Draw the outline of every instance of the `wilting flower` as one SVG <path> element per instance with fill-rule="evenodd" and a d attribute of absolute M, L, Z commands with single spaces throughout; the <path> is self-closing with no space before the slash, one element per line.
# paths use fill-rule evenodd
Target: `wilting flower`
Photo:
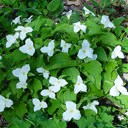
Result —
<path fill-rule="evenodd" d="M 0 112 L 4 111 L 4 108 L 7 107 L 9 108 L 10 107 L 13 105 L 13 101 L 9 99 L 7 99 L 4 97 L 0 95 Z"/>
<path fill-rule="evenodd" d="M 17 43 L 16 39 L 19 37 L 19 33 L 17 32 L 13 35 L 15 36 L 11 35 L 7 35 L 6 37 L 7 41 L 6 44 L 6 48 L 9 48 L 12 44 Z"/>
<path fill-rule="evenodd" d="M 65 41 L 61 39 L 61 45 L 60 45 L 62 48 L 62 52 L 64 52 L 68 53 L 68 49 L 72 46 L 71 45 L 70 43 L 66 43 Z"/>
<path fill-rule="evenodd" d="M 32 100 L 32 101 L 35 106 L 34 107 L 34 112 L 41 109 L 42 108 L 47 108 L 47 103 L 43 101 L 40 102 L 39 99 L 35 98 Z"/>
<path fill-rule="evenodd" d="M 124 120 L 124 115 L 119 115 L 118 118 L 120 121 L 123 120 Z"/>
<path fill-rule="evenodd" d="M 27 19 L 22 22 L 24 22 L 31 23 L 33 15 L 32 15 Z"/>
<path fill-rule="evenodd" d="M 42 90 L 40 94 L 43 96 L 48 96 L 53 99 L 57 99 L 55 97 L 56 88 L 54 86 L 50 86 L 49 89 L 46 89 Z"/>
<path fill-rule="evenodd" d="M 123 81 L 120 77 L 119 74 L 114 82 L 115 85 L 110 89 L 110 95 L 113 96 L 119 96 L 120 92 L 124 95 L 128 95 L 127 89 L 121 85 L 123 85 Z"/>
<path fill-rule="evenodd" d="M 93 101 L 93 102 L 88 104 L 87 106 L 83 106 L 84 111 L 86 109 L 93 109 L 91 110 L 95 111 L 96 115 L 97 114 L 97 110 L 95 106 L 95 105 L 99 105 L 99 102 L 97 101 Z"/>
<path fill-rule="evenodd" d="M 66 15 L 69 20 L 72 14 L 72 10 L 71 10 L 67 12 Z"/>
<path fill-rule="evenodd" d="M 50 43 L 49 41 L 48 47 L 45 46 L 40 49 L 42 53 L 47 53 L 49 56 L 53 56 L 54 51 L 53 50 L 55 46 L 54 47 L 55 43 L 54 45 L 54 41 L 53 39 Z"/>
<path fill-rule="evenodd" d="M 20 38 L 21 40 L 25 39 L 26 35 L 26 33 L 32 32 L 34 30 L 30 27 L 27 27 L 19 26 L 15 29 L 13 30 L 17 31 L 21 31 L 20 34 Z"/>
<path fill-rule="evenodd" d="M 76 104 L 74 102 L 70 101 L 67 101 L 65 102 L 67 110 L 63 113 L 63 120 L 66 121 L 70 121 L 73 117 L 75 120 L 79 120 L 81 117 L 80 111 L 76 109 Z"/>
<path fill-rule="evenodd" d="M 83 59 L 87 57 L 92 58 L 93 58 L 93 50 L 94 49 L 90 48 L 90 45 L 88 41 L 84 39 L 82 45 L 82 49 L 79 50 L 78 55 L 77 55 L 79 59 Z"/>
<path fill-rule="evenodd" d="M 86 15 L 90 13 L 94 16 L 95 16 L 95 14 L 89 10 L 84 6 L 83 8 L 85 12 L 85 16 Z"/>
<path fill-rule="evenodd" d="M 30 70 L 30 68 L 29 64 L 27 64 L 21 68 L 18 68 L 12 71 L 12 72 L 15 77 L 19 77 L 19 80 L 22 82 L 26 82 L 27 78 L 27 74 Z"/>
<path fill-rule="evenodd" d="M 21 15 L 17 17 L 13 20 L 11 21 L 16 24 L 18 24 L 16 23 L 21 24 L 20 19 L 20 17 L 23 17 Z"/>
<path fill-rule="evenodd" d="M 64 79 L 58 79 L 54 77 L 51 76 L 49 80 L 49 84 L 50 82 L 53 86 L 54 84 L 54 88 L 56 91 L 57 93 L 60 89 L 60 87 L 64 87 L 67 83 L 68 84 Z"/>
<path fill-rule="evenodd" d="M 101 19 L 101 22 L 104 26 L 104 28 L 108 27 L 113 28 L 115 28 L 114 24 L 111 22 L 110 23 L 109 16 L 107 16 L 103 15 Z"/>
<path fill-rule="evenodd" d="M 27 83 L 25 82 L 19 82 L 16 84 L 16 88 L 21 89 L 19 88 L 23 88 L 26 89 L 27 87 Z"/>
<path fill-rule="evenodd" d="M 83 85 L 83 80 L 82 79 L 78 74 L 77 78 L 76 85 L 75 83 L 74 93 L 78 93 L 80 91 L 87 92 L 87 87 L 84 83 Z"/>
<path fill-rule="evenodd" d="M 79 31 L 80 30 L 81 30 L 85 33 L 86 32 L 86 28 L 88 28 L 84 25 L 81 25 L 80 22 L 76 22 L 78 23 L 73 23 L 74 27 L 74 31 L 75 33 Z"/>
<path fill-rule="evenodd" d="M 21 46 L 19 49 L 22 53 L 26 53 L 31 56 L 33 56 L 34 52 L 35 54 L 35 49 L 33 45 L 33 43 L 30 38 L 26 39 L 25 44 L 26 45 Z"/>
<path fill-rule="evenodd" d="M 36 72 L 43 73 L 43 77 L 47 79 L 48 79 L 50 73 L 48 72 L 50 71 L 45 70 L 45 69 L 40 67 L 40 68 L 35 69 L 38 71 Z"/>
<path fill-rule="evenodd" d="M 114 59 L 118 56 L 120 58 L 124 58 L 124 55 L 121 51 L 121 46 L 119 45 L 117 46 L 116 46 L 112 53 L 111 58 Z"/>
<path fill-rule="evenodd" d="M 84 60 L 85 63 L 89 62 L 93 60 L 96 60 L 97 58 L 97 54 L 93 54 L 93 58 L 89 58 L 88 56 L 87 60 Z"/>

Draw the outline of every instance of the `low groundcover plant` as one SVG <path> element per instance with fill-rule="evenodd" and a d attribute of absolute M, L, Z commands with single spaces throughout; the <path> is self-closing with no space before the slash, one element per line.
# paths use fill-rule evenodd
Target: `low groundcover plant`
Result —
<path fill-rule="evenodd" d="M 1 71 L 0 86 L 1 93 L 0 94 L 0 111 L 5 119 L 10 123 L 9 127 L 16 128 L 21 126 L 26 128 L 33 127 L 41 127 L 48 128 L 55 127 L 66 128 L 69 122 L 75 123 L 80 128 L 101 128 L 105 127 L 114 128 L 116 124 L 114 124 L 114 118 L 119 118 L 119 120 L 127 120 L 126 113 L 128 109 L 128 93 L 119 73 L 128 71 L 127 65 L 122 65 L 122 60 L 124 55 L 120 48 L 123 46 L 124 37 L 116 37 L 117 31 L 116 27 L 120 28 L 116 23 L 119 19 L 112 20 L 110 21 L 108 16 L 97 16 L 89 10 L 84 7 L 82 13 L 86 21 L 73 21 L 72 19 L 75 15 L 71 11 L 67 14 L 59 19 L 60 23 L 54 24 L 51 19 L 38 16 L 37 19 L 31 19 L 32 16 L 30 16 L 27 23 L 22 19 L 22 15 L 12 21 L 16 25 L 11 26 L 12 22 L 9 29 L 13 29 L 11 33 L 7 33 L 6 37 L 4 37 L 3 50 L 1 53 L 0 66 Z M 121 36 L 122 32 L 117 34 Z"/>

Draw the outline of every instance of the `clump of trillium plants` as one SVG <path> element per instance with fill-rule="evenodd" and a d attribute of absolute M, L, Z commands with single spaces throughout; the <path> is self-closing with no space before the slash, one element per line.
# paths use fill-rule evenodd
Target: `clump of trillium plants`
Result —
<path fill-rule="evenodd" d="M 124 38 L 117 36 L 123 34 L 117 32 L 117 27 L 120 27 L 116 23 L 120 20 L 115 18 L 114 22 L 104 15 L 100 16 L 96 16 L 96 14 L 85 7 L 83 7 L 82 13 L 85 20 L 83 21 L 77 20 L 73 20 L 75 16 L 75 12 L 70 11 L 60 18 L 58 23 L 54 23 L 51 19 L 39 16 L 37 19 L 32 19 L 32 15 L 24 21 L 21 16 L 16 17 L 10 24 L 10 28 L 13 29 L 12 33 L 8 33 L 5 38 L 5 41 L 3 45 L 3 50 L 0 57 L 0 66 L 1 70 L 0 73 L 2 77 L 0 79 L 1 89 L 0 98 L 0 111 L 5 119 L 10 123 L 10 127 L 16 128 L 19 124 L 15 122 L 18 120 L 20 124 L 26 127 L 59 127 L 66 128 L 69 122 L 75 123 L 78 127 L 82 128 L 89 127 L 93 128 L 98 127 L 107 127 L 111 128 L 115 127 L 113 122 L 115 117 L 119 120 L 127 120 L 128 100 L 128 92 L 122 79 L 120 74 L 125 70 L 125 73 L 127 70 L 126 65 L 122 65 L 122 59 L 124 59 L 124 53 L 122 52 L 123 44 Z"/>

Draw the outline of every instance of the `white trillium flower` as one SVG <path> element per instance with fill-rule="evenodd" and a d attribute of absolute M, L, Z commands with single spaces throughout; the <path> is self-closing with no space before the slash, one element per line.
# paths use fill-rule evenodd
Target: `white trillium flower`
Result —
<path fill-rule="evenodd" d="M 89 62 L 93 60 L 96 60 L 97 58 L 97 54 L 93 54 L 93 58 L 89 58 L 89 56 L 87 60 L 88 61 L 84 60 L 85 63 Z"/>
<path fill-rule="evenodd" d="M 56 93 L 55 88 L 54 86 L 50 86 L 49 89 L 46 89 L 42 90 L 40 94 L 43 96 L 48 96 L 53 99 L 57 99 L 55 97 L 55 91 Z"/>
<path fill-rule="evenodd" d="M 103 15 L 101 19 L 101 22 L 104 26 L 104 28 L 108 27 L 113 28 L 115 28 L 114 24 L 111 22 L 110 23 L 109 16 L 107 16 Z"/>
<path fill-rule="evenodd" d="M 120 115 L 119 117 L 118 115 L 118 119 L 121 120 L 119 121 L 124 120 L 124 115 Z"/>
<path fill-rule="evenodd" d="M 13 101 L 9 99 L 7 99 L 4 97 L 0 95 L 0 112 L 4 111 L 4 108 L 7 107 L 9 108 L 10 107 L 13 105 Z"/>
<path fill-rule="evenodd" d="M 21 89 L 19 88 L 23 88 L 26 89 L 27 87 L 27 83 L 25 82 L 19 82 L 16 84 L 16 88 Z"/>
<path fill-rule="evenodd" d="M 62 48 L 62 52 L 64 52 L 68 53 L 68 49 L 70 48 L 72 44 L 68 43 L 67 43 L 63 40 L 61 38 L 61 45 L 60 45 Z"/>
<path fill-rule="evenodd" d="M 12 44 L 17 43 L 16 39 L 19 37 L 19 33 L 17 32 L 13 35 L 15 36 L 11 35 L 7 35 L 6 37 L 7 41 L 6 44 L 6 48 L 9 48 Z"/>
<path fill-rule="evenodd" d="M 18 68 L 12 71 L 12 72 L 15 77 L 19 77 L 19 80 L 22 82 L 26 82 L 27 78 L 27 74 L 30 70 L 30 68 L 29 64 L 27 64 L 21 68 Z"/>
<path fill-rule="evenodd" d="M 18 24 L 16 23 L 21 24 L 20 19 L 20 17 L 23 17 L 21 15 L 17 17 L 13 20 L 11 21 L 16 24 Z"/>
<path fill-rule="evenodd" d="M 122 58 L 123 60 L 124 56 L 124 55 L 121 51 L 121 46 L 119 45 L 117 46 L 116 46 L 112 53 L 111 58 L 114 59 L 117 57 Z"/>
<path fill-rule="evenodd" d="M 79 50 L 78 55 L 77 55 L 79 59 L 83 59 L 87 57 L 92 58 L 93 58 L 93 50 L 94 49 L 90 48 L 90 45 L 88 41 L 84 39 L 82 45 L 82 49 Z"/>
<path fill-rule="evenodd" d="M 93 101 L 93 102 L 88 104 L 87 106 L 83 106 L 83 107 L 84 110 L 89 109 L 93 109 L 91 110 L 95 111 L 96 115 L 97 114 L 97 110 L 95 106 L 95 105 L 99 105 L 99 102 L 97 101 Z"/>
<path fill-rule="evenodd" d="M 0 61 L 2 58 L 2 56 L 0 56 Z"/>
<path fill-rule="evenodd" d="M 66 106 L 67 110 L 63 113 L 63 120 L 66 121 L 70 121 L 73 117 L 75 120 L 79 120 L 81 117 L 80 111 L 76 109 L 76 104 L 74 102 L 70 101 L 66 101 L 65 104 L 66 102 Z"/>
<path fill-rule="evenodd" d="M 54 77 L 51 76 L 49 80 L 49 84 L 50 82 L 53 86 L 54 84 L 54 92 L 58 92 L 60 89 L 60 87 L 63 87 L 68 84 L 64 79 L 58 79 Z"/>
<path fill-rule="evenodd" d="M 83 80 L 82 79 L 78 74 L 77 79 L 75 86 L 74 91 L 75 94 L 79 92 L 80 91 L 87 92 L 87 87 L 84 83 L 83 85 Z"/>
<path fill-rule="evenodd" d="M 91 13 L 94 17 L 95 15 L 95 14 L 89 10 L 84 6 L 83 8 L 85 12 L 85 16 L 86 15 Z"/>
<path fill-rule="evenodd" d="M 24 22 L 31 23 L 33 15 L 32 15 L 27 19 L 22 22 Z"/>
<path fill-rule="evenodd" d="M 48 107 L 46 102 L 42 101 L 40 103 L 39 99 L 35 98 L 32 100 L 32 101 L 35 106 L 34 107 L 34 112 L 41 109 L 42 108 L 47 108 Z"/>
<path fill-rule="evenodd" d="M 33 43 L 30 38 L 26 39 L 25 44 L 26 45 L 21 46 L 19 49 L 22 53 L 26 53 L 31 56 L 33 56 L 34 52 L 35 54 L 35 49 L 33 45 Z"/>
<path fill-rule="evenodd" d="M 13 30 L 17 31 L 21 31 L 20 34 L 20 38 L 21 40 L 25 39 L 26 35 L 26 33 L 32 32 L 34 30 L 30 27 L 27 27 L 19 26 L 15 29 Z"/>
<path fill-rule="evenodd" d="M 71 10 L 67 12 L 66 15 L 69 20 L 72 14 L 72 10 Z"/>
<path fill-rule="evenodd" d="M 74 27 L 74 31 L 75 33 L 79 31 L 80 30 L 82 30 L 85 34 L 87 26 L 79 24 L 81 23 L 79 22 L 75 23 L 73 23 Z"/>
<path fill-rule="evenodd" d="M 128 116 L 128 112 L 125 112 L 125 115 Z"/>
<path fill-rule="evenodd" d="M 47 79 L 48 79 L 50 72 L 46 70 L 45 69 L 40 67 L 40 68 L 35 69 L 38 71 L 36 72 L 43 73 L 43 77 Z"/>
<path fill-rule="evenodd" d="M 113 96 L 119 96 L 120 92 L 124 95 L 128 95 L 127 89 L 121 85 L 123 85 L 123 81 L 120 77 L 119 74 L 114 82 L 115 85 L 110 89 L 110 95 Z"/>
<path fill-rule="evenodd" d="M 55 46 L 54 47 L 55 43 L 54 45 L 54 41 L 53 39 L 50 43 L 49 41 L 48 47 L 45 46 L 40 49 L 42 53 L 47 53 L 49 57 L 50 56 L 53 56 L 54 51 L 53 50 Z"/>

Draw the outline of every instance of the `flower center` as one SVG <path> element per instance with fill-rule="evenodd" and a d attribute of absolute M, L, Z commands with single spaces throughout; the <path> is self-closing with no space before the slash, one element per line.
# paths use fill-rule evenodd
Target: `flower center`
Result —
<path fill-rule="evenodd" d="M 41 106 L 41 103 L 38 105 Z"/>
<path fill-rule="evenodd" d="M 77 27 L 80 28 L 80 26 Z"/>
<path fill-rule="evenodd" d="M 24 29 L 24 32 L 26 32 L 26 29 Z"/>
<path fill-rule="evenodd" d="M 47 70 L 42 71 L 45 73 L 46 71 Z"/>
<path fill-rule="evenodd" d="M 22 84 L 25 85 L 25 83 Z"/>
<path fill-rule="evenodd" d="M 50 49 L 50 52 L 52 52 L 52 49 Z"/>
<path fill-rule="evenodd" d="M 51 90 L 48 91 L 51 92 Z"/>
<path fill-rule="evenodd" d="M 25 75 L 25 72 L 22 72 L 23 75 Z"/>
<path fill-rule="evenodd" d="M 86 50 L 83 50 L 83 53 L 86 53 Z"/>
<path fill-rule="evenodd" d="M 4 103 L 6 103 L 6 100 L 4 100 Z"/>
<path fill-rule="evenodd" d="M 33 49 L 31 48 L 33 47 L 29 47 L 29 50 Z"/>
<path fill-rule="evenodd" d="M 81 83 L 78 83 L 78 87 L 80 84 Z"/>
<path fill-rule="evenodd" d="M 59 84 L 60 84 L 60 81 L 56 82 Z"/>
<path fill-rule="evenodd" d="M 70 113 L 73 113 L 73 110 L 70 110 Z"/>
<path fill-rule="evenodd" d="M 64 47 L 67 47 L 67 45 L 64 45 Z"/>

